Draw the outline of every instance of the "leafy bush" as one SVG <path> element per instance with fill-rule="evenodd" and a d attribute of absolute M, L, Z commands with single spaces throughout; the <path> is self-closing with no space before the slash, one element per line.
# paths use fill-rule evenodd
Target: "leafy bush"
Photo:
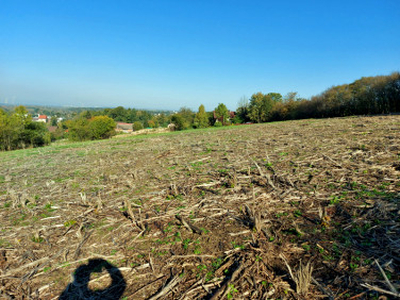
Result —
<path fill-rule="evenodd" d="M 175 129 L 178 130 L 183 130 L 188 129 L 190 125 L 180 113 L 174 115 L 171 117 L 171 121 L 174 125 L 175 123 Z"/>
<path fill-rule="evenodd" d="M 133 124 L 133 130 L 136 131 L 144 128 L 143 127 L 143 126 L 141 122 L 137 121 L 136 120 Z"/>
<path fill-rule="evenodd" d="M 48 137 L 48 131 L 44 123 L 33 122 L 31 117 L 24 106 L 19 106 L 11 113 L 7 113 L 0 109 L 0 150 L 11 150 L 25 148 L 42 146 L 50 143 L 50 139 Z"/>
<path fill-rule="evenodd" d="M 115 135 L 115 127 L 116 125 L 114 120 L 106 116 L 97 116 L 90 119 L 83 118 L 81 117 L 77 119 L 67 122 L 66 124 L 68 128 L 69 138 L 71 140 L 76 141 L 93 140 L 110 138 L 111 136 Z"/>
<path fill-rule="evenodd" d="M 73 141 L 80 141 L 92 139 L 90 138 L 89 121 L 89 120 L 85 118 L 78 118 L 78 119 L 67 121 L 66 124 L 68 128 L 68 138 Z"/>
<path fill-rule="evenodd" d="M 89 129 L 91 137 L 91 139 L 104 139 L 109 138 L 114 135 L 115 135 L 115 130 L 116 124 L 114 120 L 106 116 L 98 116 L 91 118 L 89 121 Z"/>

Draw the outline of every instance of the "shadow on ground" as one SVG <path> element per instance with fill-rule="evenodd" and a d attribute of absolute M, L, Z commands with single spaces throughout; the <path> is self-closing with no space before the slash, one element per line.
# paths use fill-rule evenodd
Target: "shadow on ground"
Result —
<path fill-rule="evenodd" d="M 67 286 L 60 296 L 59 300 L 86 299 L 120 299 L 126 287 L 126 283 L 119 269 L 102 259 L 91 259 L 88 263 L 77 268 L 74 274 L 74 281 Z M 105 269 L 110 275 L 112 282 L 110 286 L 104 289 L 94 291 L 89 288 L 88 285 L 91 273 L 101 273 Z"/>

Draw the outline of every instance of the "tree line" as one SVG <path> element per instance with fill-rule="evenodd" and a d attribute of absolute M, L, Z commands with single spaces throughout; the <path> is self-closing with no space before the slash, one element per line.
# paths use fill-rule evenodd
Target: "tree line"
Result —
<path fill-rule="evenodd" d="M 12 150 L 22 148 L 43 146 L 58 138 L 67 138 L 77 141 L 109 138 L 115 134 L 116 122 L 133 123 L 133 129 L 167 127 L 170 122 L 174 124 L 175 130 L 183 130 L 193 128 L 204 128 L 212 126 L 221 126 L 251 122 L 258 123 L 309 118 L 343 117 L 353 115 L 379 114 L 396 113 L 400 112 L 400 73 L 396 72 L 386 76 L 364 77 L 349 84 L 334 86 L 317 95 L 307 99 L 301 98 L 295 91 L 283 96 L 279 93 L 272 92 L 265 94 L 261 92 L 255 93 L 248 99 L 241 99 L 235 114 L 231 113 L 225 104 L 221 103 L 211 111 L 206 111 L 204 105 L 200 105 L 197 112 L 183 106 L 176 114 L 166 111 L 153 112 L 122 107 L 99 109 L 90 109 L 74 111 L 70 119 L 57 124 L 58 128 L 55 132 L 49 133 L 45 124 L 33 122 L 31 116 L 25 107 L 19 106 L 12 111 L 6 111 L 0 108 L 0 150 Z"/>
<path fill-rule="evenodd" d="M 366 115 L 396 113 L 400 112 L 400 73 L 396 72 L 386 76 L 364 77 L 349 84 L 345 84 L 331 87 L 320 94 L 312 97 L 309 100 L 298 97 L 296 92 L 289 93 L 284 97 L 277 93 L 271 93 L 267 94 L 259 93 L 253 94 L 249 100 L 241 102 L 236 112 L 241 121 L 260 122 L 278 121 L 311 118 L 343 117 L 354 115 Z"/>
<path fill-rule="evenodd" d="M 139 110 L 132 108 L 126 108 L 119 106 L 115 108 L 107 108 L 95 111 L 91 110 L 87 110 L 81 113 L 76 117 L 84 117 L 88 119 L 92 117 L 99 116 L 107 116 L 117 122 L 133 123 L 137 122 L 141 124 L 142 128 L 148 128 L 167 127 L 170 121 L 171 111 L 155 111 Z"/>
<path fill-rule="evenodd" d="M 96 115 L 106 115 L 116 121 L 134 123 L 134 129 L 161 127 L 165 127 L 170 123 L 174 123 L 176 131 L 194 128 L 204 128 L 212 126 L 223 126 L 232 124 L 255 123 L 311 118 L 341 117 L 353 115 L 382 114 L 400 112 L 400 73 L 396 72 L 386 76 L 364 77 L 349 84 L 345 84 L 329 88 L 320 94 L 307 99 L 299 97 L 297 92 L 291 92 L 283 96 L 279 93 L 273 92 L 265 94 L 261 92 L 255 93 L 248 99 L 242 98 L 233 116 L 222 102 L 212 111 L 206 111 L 204 105 L 200 105 L 197 112 L 183 106 L 176 114 L 159 114 L 153 115 L 145 111 L 140 111 L 133 109 L 126 109 L 121 106 L 113 109 L 106 109 L 94 112 L 88 111 L 84 113 L 89 117 Z"/>
<path fill-rule="evenodd" d="M 33 122 L 31 116 L 24 106 L 19 106 L 10 112 L 6 112 L 2 109 L 0 109 L 0 150 L 2 151 L 19 149 L 23 148 L 44 146 L 51 142 L 51 136 L 44 123 Z"/>

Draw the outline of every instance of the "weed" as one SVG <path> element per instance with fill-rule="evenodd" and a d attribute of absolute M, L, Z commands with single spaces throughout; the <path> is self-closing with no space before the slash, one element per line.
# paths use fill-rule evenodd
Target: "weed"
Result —
<path fill-rule="evenodd" d="M 370 259 L 366 259 L 362 262 L 366 265 L 370 265 L 372 262 L 372 260 Z"/>
<path fill-rule="evenodd" d="M 186 251 L 188 249 L 189 245 L 191 242 L 191 240 L 187 238 L 187 240 L 186 238 L 183 242 L 183 247 Z"/>
<path fill-rule="evenodd" d="M 200 162 L 196 162 L 189 164 L 193 167 L 197 167 L 200 166 L 204 164 L 202 161 L 198 161 Z M 196 169 L 199 170 L 199 168 Z"/>
<path fill-rule="evenodd" d="M 389 280 L 393 279 L 392 278 L 392 273 L 388 271 L 385 271 L 386 276 L 388 279 Z"/>
<path fill-rule="evenodd" d="M 39 236 L 32 236 L 31 239 L 33 242 L 38 243 L 42 243 L 44 240 L 45 239 Z"/>
<path fill-rule="evenodd" d="M 207 266 L 205 265 L 198 265 L 197 267 L 200 272 L 206 270 L 207 270 Z"/>
<path fill-rule="evenodd" d="M 178 242 L 182 241 L 181 237 L 181 233 L 179 231 L 174 234 L 175 238 L 175 241 Z"/>
<path fill-rule="evenodd" d="M 45 204 L 44 208 L 46 211 L 50 213 L 51 212 L 55 211 L 56 210 L 52 208 L 52 203 L 49 203 Z"/>
<path fill-rule="evenodd" d="M 243 250 L 244 248 L 245 250 L 245 246 L 241 244 L 238 244 L 234 241 L 231 242 L 231 243 L 234 249 L 239 248 Z"/>
<path fill-rule="evenodd" d="M 332 256 L 328 255 L 324 255 L 322 256 L 324 260 L 329 261 L 335 260 L 334 259 Z"/>
<path fill-rule="evenodd" d="M 201 248 L 200 246 L 196 246 L 194 250 L 194 254 L 199 255 L 202 253 Z"/>
<path fill-rule="evenodd" d="M 270 168 L 274 167 L 272 166 L 274 165 L 270 162 L 267 162 L 265 165 L 265 167 Z"/>
<path fill-rule="evenodd" d="M 41 213 L 40 216 L 43 220 L 44 219 L 51 217 L 51 214 L 47 213 Z"/>
<path fill-rule="evenodd" d="M 213 271 L 209 271 L 206 273 L 205 280 L 207 282 L 211 280 L 214 278 L 214 273 Z"/>
<path fill-rule="evenodd" d="M 64 224 L 65 227 L 70 227 L 77 223 L 77 221 L 75 220 L 67 220 Z"/>
<path fill-rule="evenodd" d="M 29 203 L 28 202 L 27 207 L 31 209 L 37 206 L 37 204 L 35 203 Z"/>
<path fill-rule="evenodd" d="M 336 189 L 336 186 L 333 184 L 331 183 L 327 185 L 328 188 L 334 190 Z"/>
<path fill-rule="evenodd" d="M 173 224 L 169 222 L 166 228 L 165 228 L 162 230 L 166 233 L 171 232 L 173 228 Z"/>
<path fill-rule="evenodd" d="M 228 284 L 228 288 L 229 290 L 227 294 L 227 299 L 233 299 L 235 293 L 239 292 L 238 291 L 235 287 L 234 284 Z"/>
<path fill-rule="evenodd" d="M 279 218 L 281 218 L 283 216 L 288 216 L 288 213 L 286 212 L 282 212 L 280 213 L 276 213 L 276 217 Z"/>
<path fill-rule="evenodd" d="M 12 245 L 10 242 L 4 239 L 0 239 L 0 248 L 5 247 L 11 247 Z"/>
<path fill-rule="evenodd" d="M 130 263 L 130 266 L 133 268 L 139 266 L 140 266 L 140 264 L 135 262 L 131 262 L 133 263 Z"/>
<path fill-rule="evenodd" d="M 212 266 L 214 270 L 220 269 L 219 268 L 222 264 L 223 263 L 223 259 L 222 258 L 218 258 L 216 259 L 212 262 Z"/>
<path fill-rule="evenodd" d="M 337 244 L 333 244 L 332 249 L 334 253 L 335 256 L 339 257 L 341 254 L 341 252 Z"/>
<path fill-rule="evenodd" d="M 295 210 L 294 213 L 293 213 L 296 218 L 300 217 L 301 215 L 302 217 L 302 212 L 299 210 Z"/>
<path fill-rule="evenodd" d="M 359 265 L 354 263 L 350 263 L 350 267 L 352 271 L 356 271 L 359 266 Z"/>
<path fill-rule="evenodd" d="M 66 262 L 61 264 L 60 265 L 61 268 L 69 267 L 70 265 L 70 263 Z"/>
<path fill-rule="evenodd" d="M 332 205 L 338 204 L 340 201 L 342 197 L 340 196 L 331 196 L 330 203 Z"/>
<path fill-rule="evenodd" d="M 169 253 L 168 251 L 159 251 L 161 252 L 156 252 L 155 255 L 159 257 L 162 256 L 163 256 Z"/>

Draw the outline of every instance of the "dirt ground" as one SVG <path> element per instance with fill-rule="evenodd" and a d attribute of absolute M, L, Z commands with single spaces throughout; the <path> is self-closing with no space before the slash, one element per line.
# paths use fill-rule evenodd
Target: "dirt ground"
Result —
<path fill-rule="evenodd" d="M 381 299 L 399 297 L 400 286 L 400 115 L 295 121 L 138 136 L 121 137 L 109 140 L 83 143 L 56 143 L 49 147 L 0 153 L 0 299 L 77 299 L 84 297 L 107 299 Z"/>

